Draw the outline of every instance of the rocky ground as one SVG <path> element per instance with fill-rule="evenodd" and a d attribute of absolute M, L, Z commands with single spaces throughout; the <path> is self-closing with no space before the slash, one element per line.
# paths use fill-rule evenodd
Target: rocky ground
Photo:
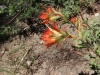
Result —
<path fill-rule="evenodd" d="M 12 38 L 8 41 L 6 43 L 2 44 L 0 51 L 1 57 L 0 66 L 1 75 L 32 75 L 78 75 L 78 74 L 80 75 L 82 71 L 87 73 L 91 71 L 88 69 L 87 68 L 89 64 L 88 60 L 84 58 L 81 54 L 71 48 L 70 44 L 71 43 L 67 41 L 66 45 L 65 46 L 64 44 L 65 48 L 63 47 L 59 49 L 55 48 L 54 46 L 47 50 L 45 50 L 45 48 L 42 43 L 39 36 L 37 34 L 33 34 L 31 35 L 25 39 L 22 35 L 20 40 L 19 37 L 19 36 Z"/>

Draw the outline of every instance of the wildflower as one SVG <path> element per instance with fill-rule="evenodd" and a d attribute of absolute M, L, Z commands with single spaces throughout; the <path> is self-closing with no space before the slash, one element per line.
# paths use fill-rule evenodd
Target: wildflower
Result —
<path fill-rule="evenodd" d="M 77 19 L 78 18 L 74 17 L 70 19 L 70 23 L 71 22 L 74 24 L 76 24 Z"/>
<path fill-rule="evenodd" d="M 55 9 L 54 11 L 54 8 L 50 7 L 52 6 L 48 6 L 47 9 L 45 6 L 41 5 L 44 10 L 45 8 L 45 12 L 41 12 L 39 17 L 43 22 L 44 23 L 49 23 L 47 22 L 51 21 L 49 22 L 54 21 L 63 16 L 59 11 L 58 13 Z"/>
<path fill-rule="evenodd" d="M 78 27 L 80 18 L 74 17 L 70 19 L 70 23 L 71 22 Z M 87 28 L 87 25 L 83 23 L 80 25 L 83 26 L 85 28 Z M 82 20 L 80 21 L 82 22 L 85 20 L 83 19 L 85 18 L 81 17 Z"/>
<path fill-rule="evenodd" d="M 44 41 L 45 45 L 45 46 L 49 47 L 54 44 L 56 43 L 56 39 L 50 36 L 54 35 L 53 34 L 53 32 L 48 29 L 46 29 L 44 33 L 42 35 L 42 40 Z"/>
<path fill-rule="evenodd" d="M 66 32 L 59 29 L 57 23 L 56 22 L 52 25 L 50 25 L 50 28 L 47 24 L 46 26 L 48 27 L 44 32 L 42 35 L 42 41 L 43 41 L 45 46 L 47 46 L 47 48 L 53 45 L 53 44 L 57 44 L 58 46 L 59 42 L 60 42 L 66 39 L 67 38 L 71 38 L 73 37 Z"/>
<path fill-rule="evenodd" d="M 41 12 L 40 17 L 41 20 L 44 20 L 48 18 L 48 14 L 44 12 Z"/>

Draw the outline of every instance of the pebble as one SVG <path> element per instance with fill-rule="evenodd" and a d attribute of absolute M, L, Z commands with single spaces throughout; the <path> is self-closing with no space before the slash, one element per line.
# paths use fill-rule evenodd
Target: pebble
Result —
<path fill-rule="evenodd" d="M 100 15 L 99 13 L 95 13 L 95 15 L 96 17 Z"/>

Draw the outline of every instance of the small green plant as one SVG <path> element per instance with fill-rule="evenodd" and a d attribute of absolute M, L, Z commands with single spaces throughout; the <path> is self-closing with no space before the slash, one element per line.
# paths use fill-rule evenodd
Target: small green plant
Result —
<path fill-rule="evenodd" d="M 97 18 L 95 22 L 93 19 L 92 24 L 90 29 L 86 29 L 82 30 L 82 33 L 85 33 L 81 36 L 84 36 L 82 38 L 81 45 L 80 43 L 81 47 L 85 48 L 83 47 L 84 45 L 86 48 L 90 48 L 91 52 L 93 52 L 93 53 L 89 55 L 90 59 L 90 68 L 94 70 L 97 70 L 98 73 L 100 73 L 100 25 L 99 20 L 100 18 L 98 18 L 98 20 Z"/>
<path fill-rule="evenodd" d="M 38 0 L 40 1 L 36 0 L 16 0 L 18 1 L 14 0 L 2 0 L 1 3 L 2 4 L 0 8 L 0 14 L 4 13 L 8 13 L 6 16 L 6 17 L 13 16 L 17 14 L 21 16 L 19 17 L 24 19 L 28 17 L 32 17 L 33 15 L 38 13 L 40 9 L 40 3 L 46 4 L 46 5 L 50 4 L 51 6 L 55 6 L 56 9 L 58 6 L 64 8 L 63 12 L 64 11 L 66 12 L 64 12 L 67 17 L 72 16 L 80 12 L 81 6 L 81 5 L 86 6 L 87 6 L 96 0 L 90 0 L 92 1 L 86 0 L 82 0 L 84 1 L 79 0 L 75 1 L 76 0 L 66 0 L 68 1 L 64 0 L 55 0 L 57 1 L 53 0 Z"/>
<path fill-rule="evenodd" d="M 60 1 L 62 0 L 58 0 L 58 5 L 59 3 L 63 3 L 62 6 L 63 6 L 62 11 L 63 15 L 64 13 L 65 18 L 70 18 L 75 16 L 83 10 L 83 6 L 85 9 L 92 3 L 96 1 L 94 0 L 90 0 L 92 1 L 86 0 L 64 0 Z"/>
<path fill-rule="evenodd" d="M 18 34 L 20 31 L 20 27 L 17 27 L 17 30 L 15 27 L 7 26 L 1 26 L 0 29 L 0 36 L 1 40 L 0 38 L 1 42 L 3 40 L 5 40 L 11 36 Z"/>
<path fill-rule="evenodd" d="M 6 26 L 1 26 L 0 29 L 0 34 L 1 36 L 5 35 L 9 35 L 10 31 L 10 26 L 4 27 Z"/>
<path fill-rule="evenodd" d="M 33 16 L 31 15 L 35 13 L 36 14 L 39 10 L 38 11 L 39 5 L 39 3 L 37 4 L 36 0 L 16 0 L 18 1 L 14 0 L 2 0 L 2 5 L 0 6 L 2 6 L 0 11 L 1 15 L 3 13 L 9 13 L 7 14 L 8 18 L 10 16 L 18 15 L 16 14 L 20 15 L 20 18 L 25 19 L 23 18 L 29 17 Z M 33 7 L 33 5 L 34 5 L 34 6 Z"/>

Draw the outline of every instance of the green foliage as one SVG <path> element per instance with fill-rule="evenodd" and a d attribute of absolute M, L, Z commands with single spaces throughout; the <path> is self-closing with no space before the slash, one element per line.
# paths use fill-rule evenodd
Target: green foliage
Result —
<path fill-rule="evenodd" d="M 82 37 L 80 41 L 81 41 L 81 45 L 79 42 L 79 39 L 77 43 L 79 45 L 76 47 L 81 48 L 90 48 L 93 53 L 94 54 L 91 54 L 89 55 L 90 59 L 90 68 L 96 70 L 100 71 L 99 68 L 100 70 L 100 22 L 99 24 L 100 21 L 99 20 L 100 18 L 94 20 L 93 18 L 92 23 L 90 26 L 92 27 L 88 28 L 83 28 L 82 33 Z M 84 22 L 87 24 L 89 23 Z"/>
<path fill-rule="evenodd" d="M 4 27 L 6 26 L 1 26 L 0 29 L 0 35 L 2 36 L 6 34 L 9 34 L 10 32 L 10 26 Z"/>
<path fill-rule="evenodd" d="M 0 13 L 4 13 L 6 12 L 10 13 L 6 16 L 12 16 L 17 14 L 20 13 L 21 18 L 31 17 L 34 12 L 36 14 L 39 10 L 39 3 L 37 4 L 36 0 L 16 0 L 18 1 L 14 0 L 2 0 L 2 6 L 3 6 L 0 11 Z"/>
<path fill-rule="evenodd" d="M 93 28 L 91 29 L 85 29 L 83 30 L 84 36 L 83 34 L 82 40 L 86 43 L 87 43 L 92 46 L 92 44 L 95 48 L 95 44 L 100 44 L 100 39 L 99 41 L 100 37 L 100 25 L 97 21 L 96 23 L 93 23 L 91 27 Z"/>
<path fill-rule="evenodd" d="M 8 19 L 10 20 L 9 21 L 12 19 L 9 19 L 9 18 L 12 18 L 16 19 L 16 17 L 19 21 L 25 19 L 26 18 L 33 17 L 33 16 L 38 14 L 40 5 L 40 4 L 41 3 L 36 0 L 1 0 L 0 5 L 0 17 L 2 17 L 3 21 L 7 19 L 8 20 Z M 6 36 L 13 35 L 14 33 L 14 35 L 18 33 L 20 30 L 20 28 L 18 27 L 16 28 L 15 24 L 13 27 L 10 25 L 2 25 L 0 28 L 0 38 L 5 38 Z"/>
<path fill-rule="evenodd" d="M 10 17 L 8 16 L 13 16 L 19 13 L 21 14 L 19 14 L 21 19 L 28 18 L 26 17 L 31 17 L 33 15 L 38 14 L 38 13 L 40 9 L 40 3 L 47 5 L 49 4 L 50 5 L 55 7 L 56 9 L 58 6 L 65 9 L 62 9 L 63 13 L 65 14 L 66 18 L 69 18 L 70 16 L 74 16 L 80 12 L 81 11 L 81 7 L 83 6 L 87 6 L 96 0 L 86 0 L 80 1 L 82 0 L 75 0 L 77 1 L 73 0 L 2 0 L 0 4 L 1 4 L 0 10 L 0 14 L 7 12 L 8 12 L 7 16 Z"/>
<path fill-rule="evenodd" d="M 0 29 L 0 39 L 1 37 L 0 41 L 1 41 L 5 40 L 12 35 L 18 34 L 20 32 L 20 28 L 18 26 L 17 28 L 8 26 L 1 26 Z"/>
<path fill-rule="evenodd" d="M 75 16 L 80 12 L 82 11 L 83 7 L 88 7 L 90 3 L 92 3 L 96 0 L 90 0 L 92 1 L 86 0 L 83 1 L 79 0 L 62 0 L 64 1 L 63 4 L 65 9 L 62 9 L 63 13 L 67 19 L 68 18 Z"/>
<path fill-rule="evenodd" d="M 74 1 L 76 0 L 67 0 L 64 4 L 65 9 L 63 9 L 64 13 L 64 14 L 66 17 L 67 18 L 71 17 L 69 16 L 74 16 L 78 13 L 80 12 L 80 5 L 79 7 L 80 0 Z"/>

